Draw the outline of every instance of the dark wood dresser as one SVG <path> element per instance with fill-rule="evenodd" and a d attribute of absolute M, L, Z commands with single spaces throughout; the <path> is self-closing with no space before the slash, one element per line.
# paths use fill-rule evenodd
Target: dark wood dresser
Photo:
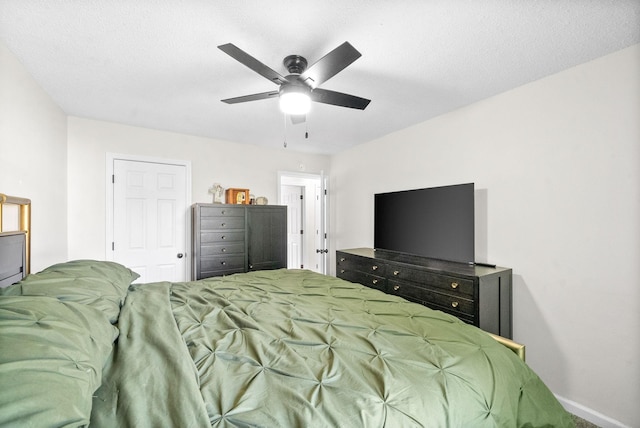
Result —
<path fill-rule="evenodd" d="M 512 269 L 500 267 L 494 268 L 432 259 L 400 253 L 369 248 L 357 248 L 336 251 L 336 276 L 349 281 L 359 283 L 453 315 L 466 322 L 489 332 L 512 339 Z"/>
<path fill-rule="evenodd" d="M 275 269 L 287 267 L 287 206 L 251 205 L 226 205 L 197 203 L 192 206 L 193 279 L 199 279 L 257 270 Z"/>

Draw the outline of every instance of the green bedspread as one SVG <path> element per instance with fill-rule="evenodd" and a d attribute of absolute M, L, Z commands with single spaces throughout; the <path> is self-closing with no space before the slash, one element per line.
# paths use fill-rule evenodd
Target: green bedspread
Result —
<path fill-rule="evenodd" d="M 521 360 L 482 331 L 447 315 L 347 281 L 300 270 L 278 270 L 256 272 L 186 283 L 157 283 L 131 286 L 117 324 L 120 334 L 111 358 L 104 370 L 103 384 L 94 395 L 91 426 L 104 427 L 397 427 L 572 427 L 572 420 L 541 381 Z"/>

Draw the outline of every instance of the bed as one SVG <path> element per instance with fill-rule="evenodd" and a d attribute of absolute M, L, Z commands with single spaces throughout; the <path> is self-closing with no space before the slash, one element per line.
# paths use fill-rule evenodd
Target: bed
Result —
<path fill-rule="evenodd" d="M 449 315 L 344 280 L 304 270 L 273 269 L 189 282 L 133 284 L 138 274 L 112 261 L 74 260 L 50 266 L 0 290 L 0 426 L 197 427 L 573 427 L 572 419 L 536 374 L 511 349 L 484 332 Z M 0 235 L 0 249 L 7 238 Z"/>

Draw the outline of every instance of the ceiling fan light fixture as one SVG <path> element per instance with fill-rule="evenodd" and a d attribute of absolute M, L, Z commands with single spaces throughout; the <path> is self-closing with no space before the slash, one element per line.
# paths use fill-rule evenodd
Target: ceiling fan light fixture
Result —
<path fill-rule="evenodd" d="M 280 108 L 283 113 L 291 115 L 305 115 L 310 111 L 311 105 L 310 90 L 302 86 L 294 85 L 283 85 L 280 90 L 279 101 Z"/>

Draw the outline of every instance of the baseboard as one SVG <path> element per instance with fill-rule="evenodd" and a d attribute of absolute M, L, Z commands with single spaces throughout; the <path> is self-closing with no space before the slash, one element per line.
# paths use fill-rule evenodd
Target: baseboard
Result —
<path fill-rule="evenodd" d="M 618 421 L 575 402 L 556 395 L 556 397 L 567 411 L 602 428 L 631 428 Z"/>

